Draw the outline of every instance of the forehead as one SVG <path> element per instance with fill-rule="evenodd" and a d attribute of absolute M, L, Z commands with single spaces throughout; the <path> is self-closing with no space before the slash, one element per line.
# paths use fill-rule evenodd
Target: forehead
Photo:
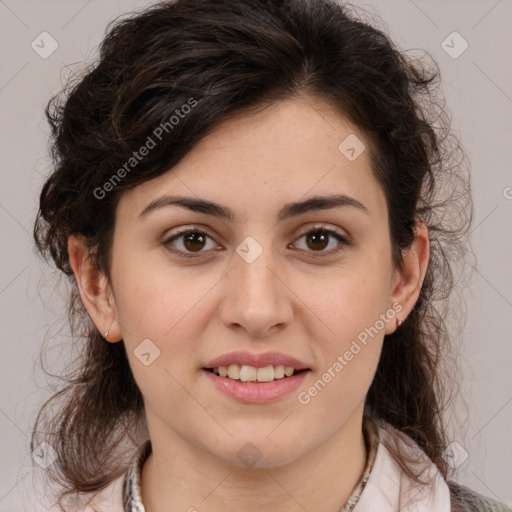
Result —
<path fill-rule="evenodd" d="M 227 206 L 242 221 L 262 212 L 275 215 L 282 211 L 282 206 L 308 197 L 341 194 L 354 198 L 366 206 L 372 215 L 379 217 L 386 213 L 385 198 L 371 171 L 368 138 L 330 105 L 311 98 L 296 98 L 275 103 L 262 110 L 220 122 L 211 133 L 201 139 L 191 151 L 170 171 L 125 193 L 120 200 L 119 209 L 128 215 L 140 214 L 150 202 L 166 194 L 205 198 Z"/>

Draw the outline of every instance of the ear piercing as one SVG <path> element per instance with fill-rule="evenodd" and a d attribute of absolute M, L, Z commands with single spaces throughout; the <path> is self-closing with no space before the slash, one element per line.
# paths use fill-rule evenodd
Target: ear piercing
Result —
<path fill-rule="evenodd" d="M 108 342 L 108 335 L 109 331 L 108 329 L 104 335 L 104 337 Z"/>
<path fill-rule="evenodd" d="M 397 319 L 396 326 L 397 329 L 403 322 L 399 319 Z"/>

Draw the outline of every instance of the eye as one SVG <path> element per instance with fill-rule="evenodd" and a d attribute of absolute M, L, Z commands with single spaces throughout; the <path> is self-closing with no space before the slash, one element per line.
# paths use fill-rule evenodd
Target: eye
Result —
<path fill-rule="evenodd" d="M 336 231 L 328 228 L 322 224 L 321 226 L 317 226 L 307 231 L 300 236 L 298 240 L 305 238 L 306 249 L 304 250 L 312 249 L 311 252 L 316 253 L 320 253 L 318 257 L 334 255 L 345 247 L 351 245 L 348 239 Z M 334 238 L 338 242 L 334 244 L 334 249 L 326 250 L 325 249 Z M 317 257 L 314 253 L 312 256 Z"/>
<path fill-rule="evenodd" d="M 203 230 L 196 228 L 188 228 L 173 235 L 164 241 L 164 245 L 173 253 L 181 257 L 194 257 L 196 253 L 200 253 L 205 246 L 207 239 L 211 240 L 213 243 L 213 239 Z M 183 248 L 174 249 L 168 246 L 175 245 L 174 241 L 183 238 L 177 245 L 181 245 Z"/>

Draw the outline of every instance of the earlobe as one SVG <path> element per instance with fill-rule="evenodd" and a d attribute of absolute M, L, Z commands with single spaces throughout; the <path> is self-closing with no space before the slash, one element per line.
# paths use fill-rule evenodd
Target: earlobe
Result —
<path fill-rule="evenodd" d="M 115 305 L 108 280 L 104 273 L 98 270 L 95 264 L 88 248 L 84 237 L 71 235 L 68 239 L 68 252 L 70 261 L 75 277 L 82 302 L 93 322 L 102 335 L 111 342 L 119 341 L 122 337 L 121 329 L 117 321 L 117 313 Z"/>
<path fill-rule="evenodd" d="M 404 322 L 418 300 L 428 266 L 430 253 L 428 229 L 424 222 L 417 220 L 415 227 L 415 239 L 409 248 L 402 253 L 403 263 L 402 267 L 396 270 L 393 280 L 392 287 L 392 293 L 390 299 L 391 304 L 398 303 L 403 307 L 397 315 L 400 323 Z M 398 323 L 389 322 L 386 329 L 386 334 L 392 334 L 398 327 Z"/>

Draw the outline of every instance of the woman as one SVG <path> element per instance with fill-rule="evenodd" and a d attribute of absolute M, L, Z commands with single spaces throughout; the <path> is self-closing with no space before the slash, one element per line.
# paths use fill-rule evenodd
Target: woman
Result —
<path fill-rule="evenodd" d="M 71 281 L 70 314 L 73 333 L 85 339 L 82 361 L 59 396 L 64 400 L 45 428 L 57 457 L 48 475 L 63 486 L 59 509 L 163 512 L 171 510 L 389 511 L 511 510 L 450 481 L 444 415 L 449 391 L 446 387 L 448 338 L 445 303 L 453 279 L 449 254 L 461 255 L 471 216 L 470 194 L 454 195 L 464 171 L 459 145 L 449 134 L 447 116 L 430 95 L 439 75 L 402 55 L 384 34 L 350 15 L 347 9 L 331 2 L 179 0 L 160 4 L 112 25 L 103 42 L 99 62 L 60 99 L 55 97 L 46 110 L 53 129 L 55 170 L 44 185 L 34 235 L 41 253 L 48 254 Z"/>

